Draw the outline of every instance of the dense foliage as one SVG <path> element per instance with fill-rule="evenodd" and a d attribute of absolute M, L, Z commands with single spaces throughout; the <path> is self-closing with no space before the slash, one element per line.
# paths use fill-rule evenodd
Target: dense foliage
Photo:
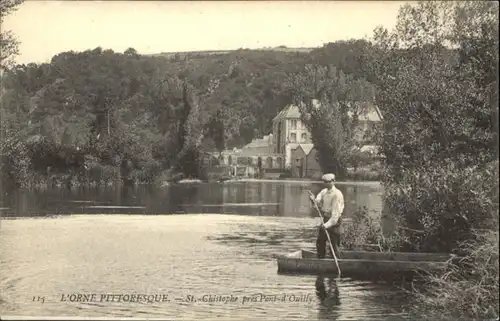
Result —
<path fill-rule="evenodd" d="M 494 320 L 499 318 L 499 236 L 498 231 L 487 231 L 477 233 L 474 240 L 465 241 L 460 244 L 461 252 L 466 254 L 466 261 L 456 265 L 452 265 L 443 275 L 429 276 L 427 285 L 424 290 L 416 296 L 416 304 L 411 311 L 417 318 L 449 320 L 461 318 L 471 320 Z"/>
<path fill-rule="evenodd" d="M 373 71 L 378 77 L 377 102 L 385 108 L 382 149 L 387 161 L 383 179 L 385 187 L 385 198 L 387 210 L 400 220 L 401 225 L 421 232 L 407 233 L 409 248 L 427 251 L 451 251 L 458 243 L 471 237 L 473 228 L 484 228 L 491 225 L 491 219 L 498 219 L 498 80 L 498 6 L 491 2 L 460 2 L 453 5 L 439 2 L 423 2 L 413 6 L 404 6 L 401 10 L 394 33 L 379 30 L 374 40 L 375 55 Z M 444 45 L 456 47 L 454 52 L 445 49 Z"/>
<path fill-rule="evenodd" d="M 349 88 L 363 73 L 364 63 L 371 45 L 364 40 L 340 41 L 315 49 L 308 53 L 283 50 L 238 50 L 226 53 L 159 54 L 152 56 L 141 55 L 131 47 L 122 54 L 100 48 L 80 52 L 63 52 L 53 57 L 50 63 L 13 66 L 13 59 L 18 52 L 18 42 L 10 31 L 2 29 L 2 44 L 1 105 L 0 149 L 2 157 L 1 177 L 4 188 L 56 184 L 74 184 L 83 183 L 108 184 L 114 181 L 135 182 L 151 182 L 156 178 L 169 179 L 176 175 L 199 177 L 205 176 L 199 165 L 206 152 L 222 151 L 227 148 L 240 147 L 256 138 L 270 133 L 274 116 L 297 96 L 295 88 L 285 85 L 290 76 L 299 73 L 297 80 L 307 77 L 309 71 L 304 69 L 307 64 L 328 65 L 338 68 L 339 82 L 347 79 Z M 324 139 L 314 138 L 323 151 L 322 164 L 326 170 L 344 171 L 350 142 L 338 142 L 331 146 Z M 0 0 L 2 18 L 15 10 L 22 0 Z M 340 160 L 333 167 L 328 164 L 336 158 Z M 350 89 L 340 88 L 336 92 L 344 92 Z M 310 128 L 320 129 L 319 125 Z"/>
<path fill-rule="evenodd" d="M 5 30 L 5 28 L 1 28 L 0 33 L 0 71 L 13 65 L 14 61 L 14 58 L 19 52 L 18 48 L 19 42 L 14 35 L 11 30 Z M 0 0 L 0 25 L 4 26 L 4 18 L 8 15 L 17 10 L 18 6 L 25 0 Z"/>
<path fill-rule="evenodd" d="M 2 170 L 3 177 L 10 177 L 7 185 L 30 186 L 53 182 L 59 184 L 91 183 L 106 184 L 116 180 L 135 182 L 152 182 L 157 176 L 166 179 L 179 172 L 184 176 L 202 177 L 199 164 L 205 152 L 221 151 L 226 148 L 240 147 L 257 137 L 269 134 L 272 129 L 272 119 L 285 105 L 293 101 L 293 93 L 285 84 L 290 74 L 303 73 L 306 64 L 317 63 L 341 66 L 359 74 L 359 62 L 346 60 L 347 53 L 367 42 L 338 42 L 333 46 L 340 56 L 332 55 L 332 44 L 307 53 L 249 50 L 239 50 L 227 53 L 186 56 L 182 59 L 177 55 L 172 57 L 139 55 L 132 47 L 122 54 L 99 48 L 82 52 L 64 52 L 53 57 L 50 63 L 19 65 L 11 68 L 2 75 L 2 117 L 3 125 L 2 156 L 6 160 Z M 7 164 L 22 164 L 31 175 L 26 176 Z M 19 148 L 25 148 L 25 153 L 12 152 L 16 142 L 20 142 Z M 342 76 L 351 79 L 348 73 Z"/>
<path fill-rule="evenodd" d="M 377 86 L 377 103 L 385 108 L 384 128 L 381 140 L 381 148 L 386 157 L 386 165 L 383 175 L 385 209 L 397 222 L 399 241 L 398 249 L 437 252 L 453 252 L 465 258 L 443 275 L 431 276 L 427 290 L 416 306 L 417 314 L 424 314 L 429 318 L 460 318 L 483 319 L 498 318 L 499 311 L 498 298 L 498 54 L 498 3 L 486 1 L 471 2 L 424 2 L 402 6 L 395 30 L 391 32 L 381 29 L 377 30 L 373 43 L 371 72 Z"/>
<path fill-rule="evenodd" d="M 287 87 L 293 98 L 295 104 L 300 108 L 303 121 L 311 133 L 313 142 L 319 153 L 319 163 L 324 171 L 336 173 L 337 177 L 341 179 L 345 179 L 347 166 L 356 155 L 356 145 L 364 140 L 356 140 L 356 135 L 359 123 L 358 119 L 360 114 L 367 112 L 366 103 L 374 100 L 374 87 L 363 78 L 357 78 L 342 71 L 331 65 L 324 66 L 318 65 L 307 65 L 304 71 L 294 74 L 288 79 Z"/>

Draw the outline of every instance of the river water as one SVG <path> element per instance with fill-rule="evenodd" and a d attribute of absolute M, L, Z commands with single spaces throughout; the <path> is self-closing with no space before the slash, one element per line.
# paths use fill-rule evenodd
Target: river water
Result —
<path fill-rule="evenodd" d="M 405 299 L 400 290 L 389 285 L 345 278 L 338 280 L 326 277 L 281 275 L 277 273 L 276 256 L 301 249 L 313 249 L 317 222 L 311 213 L 306 190 L 319 191 L 320 186 L 313 183 L 263 182 L 234 182 L 222 184 L 173 185 L 163 188 L 142 187 L 128 188 L 57 190 L 18 193 L 2 199 L 2 218 L 0 229 L 0 316 L 42 316 L 129 317 L 186 320 L 202 319 L 235 320 L 286 320 L 369 319 L 404 318 Z M 381 187 L 376 183 L 348 183 L 337 185 L 344 193 L 346 201 L 346 217 L 356 206 L 367 206 L 376 215 L 381 209 Z M 132 294 L 141 296 L 140 302 L 132 298 Z"/>

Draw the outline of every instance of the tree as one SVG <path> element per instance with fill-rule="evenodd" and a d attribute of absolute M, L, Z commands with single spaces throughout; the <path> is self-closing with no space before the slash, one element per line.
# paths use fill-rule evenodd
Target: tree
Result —
<path fill-rule="evenodd" d="M 0 69 L 5 69 L 12 66 L 14 57 L 19 53 L 18 47 L 19 43 L 18 41 L 10 30 L 2 30 L 0 33 Z M 4 18 L 8 15 L 17 10 L 19 5 L 25 1 L 23 0 L 0 0 L 0 25 L 4 26 Z"/>
<path fill-rule="evenodd" d="M 355 131 L 358 125 L 358 118 L 360 114 L 366 112 L 358 102 L 369 100 L 373 97 L 373 89 L 366 81 L 356 79 L 331 66 L 326 67 L 309 65 L 304 72 L 291 77 L 288 85 L 293 93 L 295 103 L 301 111 L 303 121 L 311 132 L 313 142 L 319 153 L 319 161 L 323 171 L 334 172 L 340 178 L 345 176 L 347 164 L 356 146 Z"/>
<path fill-rule="evenodd" d="M 323 47 L 312 50 L 310 54 L 316 63 L 325 66 L 332 65 L 341 70 L 346 74 L 351 75 L 357 78 L 362 78 L 367 76 L 365 70 L 366 60 L 369 56 L 368 55 L 373 49 L 367 40 L 359 39 L 353 39 L 345 41 L 338 41 L 326 44 Z"/>
<path fill-rule="evenodd" d="M 4 117 L 0 121 L 0 196 L 9 191 L 15 187 L 28 187 L 29 179 L 29 169 L 31 162 L 28 153 L 26 143 L 19 131 L 19 129 L 14 124 Z"/>
<path fill-rule="evenodd" d="M 380 28 L 375 32 L 372 71 L 378 81 L 377 103 L 384 108 L 384 128 L 381 148 L 386 157 L 386 168 L 383 178 L 386 209 L 398 220 L 401 227 L 408 228 L 404 233 L 408 238 L 407 249 L 429 251 L 452 251 L 461 242 L 473 237 L 473 229 L 490 227 L 493 221 L 498 221 L 498 196 L 493 195 L 499 180 L 492 179 L 491 175 L 498 171 L 498 119 L 493 117 L 498 114 L 498 88 L 498 4 L 491 2 L 421 2 L 415 5 L 406 5 L 401 8 L 395 30 L 391 32 Z"/>
<path fill-rule="evenodd" d="M 26 101 L 25 96 L 21 94 L 17 97 L 16 93 L 10 92 L 6 95 L 4 82 L 8 79 L 3 73 L 13 65 L 15 55 L 19 54 L 18 47 L 19 43 L 11 31 L 0 29 L 0 135 L 0 193 L 4 193 L 3 189 L 16 186 L 21 187 L 27 186 L 28 180 L 28 170 L 30 161 L 27 155 L 26 145 L 20 133 L 19 123 L 19 119 L 16 114 L 6 109 L 4 103 L 8 100 L 19 109 L 21 103 Z M 0 0 L 0 26 L 4 26 L 4 18 L 11 13 L 14 12 L 23 1 L 21 0 Z"/>
<path fill-rule="evenodd" d="M 498 226 L 498 48 L 498 3 L 490 1 L 439 2 L 434 1 L 402 6 L 395 29 L 391 32 L 382 28 L 376 30 L 373 43 L 372 72 L 378 86 L 377 101 L 385 110 L 382 150 L 386 157 L 386 166 L 383 177 L 385 210 L 396 222 L 401 242 L 399 251 L 452 252 L 462 257 L 458 267 L 452 265 L 437 276 L 427 278 L 426 290 L 416 305 L 420 319 L 423 315 L 428 319 L 493 319 L 499 316 L 498 293 Z"/>
<path fill-rule="evenodd" d="M 179 140 L 179 149 L 177 157 L 177 168 L 181 169 L 185 176 L 192 177 L 200 177 L 200 144 L 203 138 L 202 122 L 200 116 L 200 110 L 197 97 L 193 87 L 184 81 L 182 87 L 183 97 L 182 95 L 183 103 L 178 136 Z"/>
<path fill-rule="evenodd" d="M 226 132 L 225 128 L 226 128 L 225 124 L 228 118 L 227 113 L 227 109 L 220 108 L 212 118 L 208 124 L 208 134 L 212 139 L 218 152 L 221 153 L 226 147 Z"/>
<path fill-rule="evenodd" d="M 139 55 L 136 49 L 130 47 L 129 49 L 128 47 L 128 49 L 124 51 L 124 55 L 130 56 L 133 57 L 138 57 Z"/>
<path fill-rule="evenodd" d="M 201 56 L 192 59 L 175 61 L 166 57 L 137 55 L 131 48 L 122 54 L 101 47 L 81 52 L 65 52 L 55 55 L 49 64 L 16 65 L 2 75 L 2 110 L 10 123 L 18 129 L 19 139 L 29 142 L 30 157 L 36 157 L 36 164 L 48 164 L 52 158 L 58 160 L 60 175 L 69 176 L 70 172 L 81 170 L 67 165 L 57 155 L 64 154 L 68 162 L 84 153 L 87 160 L 87 167 L 96 174 L 94 181 L 99 180 L 100 171 L 114 176 L 117 164 L 126 161 L 132 169 L 130 176 L 139 181 L 155 176 L 155 172 L 169 169 L 183 171 L 182 167 L 188 163 L 177 158 L 180 151 L 209 150 L 216 145 L 219 151 L 225 148 L 241 147 L 253 139 L 270 133 L 273 118 L 285 105 L 292 102 L 291 93 L 282 89 L 288 73 L 299 72 L 305 64 L 315 59 L 306 53 L 241 50 L 225 54 Z M 31 166 L 29 178 L 46 175 L 42 167 Z M 197 132 L 204 138 L 203 143 L 185 144 L 197 135 L 187 134 Z M 189 87 L 187 97 L 184 93 L 185 82 Z M 195 173 L 194 164 L 188 172 Z"/>

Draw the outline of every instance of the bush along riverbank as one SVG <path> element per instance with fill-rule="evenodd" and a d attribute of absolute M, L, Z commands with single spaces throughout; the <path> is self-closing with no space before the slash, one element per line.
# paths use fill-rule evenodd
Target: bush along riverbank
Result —
<path fill-rule="evenodd" d="M 381 177 L 381 171 L 376 169 L 366 168 L 362 168 L 354 171 L 347 170 L 344 180 L 353 181 L 380 181 Z"/>
<path fill-rule="evenodd" d="M 68 127 L 60 136 L 36 133 L 44 129 L 50 129 L 49 125 L 38 128 L 25 127 L 12 113 L 1 118 L 0 131 L 1 138 L 0 145 L 0 177 L 3 192 L 18 188 L 39 188 L 55 186 L 109 185 L 120 184 L 156 183 L 159 181 L 175 181 L 184 178 L 204 178 L 202 159 L 205 154 L 202 142 L 203 137 L 200 125 L 201 117 L 195 92 L 191 85 L 175 78 L 168 87 L 170 94 L 179 96 L 175 102 L 178 108 L 178 126 L 162 135 L 134 129 L 129 124 L 113 119 L 108 119 L 106 131 L 105 121 L 100 117 L 88 121 L 84 128 Z M 100 93 L 93 104 L 98 116 L 103 105 L 104 93 Z M 69 130 L 82 129 L 80 135 L 70 135 Z"/>
<path fill-rule="evenodd" d="M 27 179 L 25 179 L 22 185 L 15 188 L 4 188 L 9 186 L 2 181 L 2 186 L 5 190 L 2 192 L 7 193 L 18 188 L 40 190 L 55 188 L 64 188 L 101 187 L 122 186 L 145 185 L 150 185 L 158 187 L 163 187 L 174 183 L 185 182 L 201 182 L 205 181 L 194 177 L 187 178 L 182 172 L 172 169 L 162 171 L 158 170 L 152 171 L 150 168 L 136 169 L 127 176 L 121 176 L 121 168 L 116 166 L 102 165 L 98 165 L 87 170 L 83 170 L 78 172 L 60 172 L 47 174 L 43 174 L 36 172 L 28 172 Z"/>
<path fill-rule="evenodd" d="M 473 320 L 491 320 L 498 318 L 499 308 L 499 235 L 498 230 L 492 229 L 472 230 L 472 237 L 459 243 L 452 252 L 459 258 L 452 260 L 444 271 L 437 273 L 419 272 L 417 278 L 412 278 L 410 283 L 400 283 L 403 279 L 386 277 L 384 280 L 392 282 L 397 286 L 403 285 L 408 297 L 412 302 L 411 308 L 406 311 L 411 318 L 430 320 L 438 319 L 447 320 L 462 318 Z M 382 230 L 380 218 L 370 213 L 367 208 L 360 208 L 349 215 L 351 220 L 345 227 L 342 243 L 342 250 L 392 252 L 401 251 L 407 247 L 409 230 L 402 228 L 398 228 L 388 233 Z"/>
<path fill-rule="evenodd" d="M 455 319 L 459 316 L 472 320 L 491 320 L 498 319 L 499 291 L 499 236 L 498 231 L 476 231 L 474 240 L 461 242 L 460 247 L 463 257 L 457 264 L 451 265 L 445 273 L 437 275 L 431 275 L 427 277 L 424 289 L 415 294 L 415 306 L 409 313 L 416 318 L 431 319 L 445 319 L 450 320 Z"/>
<path fill-rule="evenodd" d="M 29 159 L 25 162 L 28 165 L 21 177 L 18 170 L 15 176 L 6 170 L 3 172 L 1 184 L 5 193 L 16 188 L 31 189 L 64 188 L 97 187 L 114 186 L 151 185 L 160 187 L 166 184 L 175 183 L 180 181 L 188 177 L 179 169 L 172 168 L 164 170 L 157 164 L 143 164 L 142 166 L 124 170 L 123 166 L 112 165 L 95 162 L 76 168 L 70 168 L 60 169 L 47 166 L 44 171 L 34 169 Z"/>
<path fill-rule="evenodd" d="M 389 233 L 384 232 L 382 228 L 381 219 L 376 213 L 371 213 L 365 206 L 349 214 L 350 222 L 345 224 L 343 237 L 342 238 L 342 246 L 343 250 L 352 251 L 373 251 L 384 252 L 397 251 L 400 247 L 400 243 L 402 239 L 397 232 Z"/>

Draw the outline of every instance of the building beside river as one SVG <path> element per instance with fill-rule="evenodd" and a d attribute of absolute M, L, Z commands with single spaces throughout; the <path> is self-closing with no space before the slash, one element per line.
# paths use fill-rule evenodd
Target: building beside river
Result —
<path fill-rule="evenodd" d="M 294 177 L 302 177 L 316 178 L 321 176 L 321 169 L 318 162 L 317 152 L 312 141 L 311 134 L 301 119 L 301 113 L 298 106 L 292 104 L 287 106 L 274 117 L 272 128 L 273 132 L 261 138 L 255 139 L 240 149 L 226 150 L 221 153 L 221 163 L 233 167 L 233 176 L 255 176 L 262 172 L 269 177 L 279 176 L 280 173 L 289 172 Z M 364 111 L 359 116 L 359 125 L 355 134 L 358 141 L 362 142 L 366 133 L 373 129 L 376 124 L 382 120 L 380 111 L 376 105 L 368 102 L 361 102 L 359 108 Z M 363 150 L 372 150 L 371 145 L 367 145 Z M 321 107 L 316 102 L 316 108 Z"/>
<path fill-rule="evenodd" d="M 323 174 L 320 166 L 318 160 L 318 151 L 314 147 L 313 143 L 308 143 L 304 144 L 300 144 L 295 148 L 291 150 L 291 158 L 290 163 L 291 173 L 293 177 L 304 178 L 304 177 L 311 178 L 320 178 Z"/>
<path fill-rule="evenodd" d="M 273 134 L 271 134 L 254 140 L 240 149 L 235 148 L 232 150 L 223 151 L 220 156 L 221 163 L 231 167 L 233 172 L 232 176 L 242 176 L 251 177 L 258 176 L 263 173 L 267 177 L 278 177 L 283 172 L 284 166 L 284 160 L 283 155 L 274 152 L 273 145 Z"/>

